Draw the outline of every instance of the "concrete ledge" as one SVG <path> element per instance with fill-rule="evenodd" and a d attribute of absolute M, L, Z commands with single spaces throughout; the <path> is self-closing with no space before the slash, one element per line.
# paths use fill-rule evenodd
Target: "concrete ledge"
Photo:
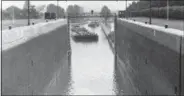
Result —
<path fill-rule="evenodd" d="M 179 53 L 180 51 L 179 52 L 180 44 L 180 40 L 182 36 L 182 43 L 183 41 L 182 46 L 183 46 L 182 49 L 182 54 L 184 54 L 184 31 L 182 31 L 175 29 L 170 28 L 166 29 L 163 27 L 158 26 L 154 25 L 145 24 L 141 22 L 136 22 L 124 19 L 123 20 L 122 18 L 120 23 L 124 25 L 123 26 L 129 29 L 130 29 L 135 32 L 146 37 L 163 45 Z"/>
<path fill-rule="evenodd" d="M 102 32 L 103 30 L 104 34 L 106 37 L 108 41 L 109 45 L 110 46 L 113 53 L 115 54 L 115 47 L 113 43 L 109 37 L 108 39 L 108 34 L 106 33 L 109 33 L 105 25 L 103 24 L 101 24 Z"/>
<path fill-rule="evenodd" d="M 6 50 L 13 47 L 23 43 L 27 41 L 40 35 L 45 34 L 51 32 L 57 28 L 62 26 L 62 25 L 66 24 L 66 20 L 60 19 L 60 20 L 48 22 L 45 22 L 34 25 L 19 27 L 17 27 L 11 30 L 3 30 L 2 33 L 2 50 Z"/>

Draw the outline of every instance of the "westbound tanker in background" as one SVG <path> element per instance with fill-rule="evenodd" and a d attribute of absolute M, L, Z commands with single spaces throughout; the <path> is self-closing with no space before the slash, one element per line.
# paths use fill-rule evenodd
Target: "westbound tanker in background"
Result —
<path fill-rule="evenodd" d="M 49 12 L 45 12 L 44 17 L 44 19 L 56 19 L 56 13 L 52 12 L 53 13 Z"/>
<path fill-rule="evenodd" d="M 119 10 L 118 13 L 118 17 L 121 18 L 125 17 L 125 11 L 123 11 Z"/>

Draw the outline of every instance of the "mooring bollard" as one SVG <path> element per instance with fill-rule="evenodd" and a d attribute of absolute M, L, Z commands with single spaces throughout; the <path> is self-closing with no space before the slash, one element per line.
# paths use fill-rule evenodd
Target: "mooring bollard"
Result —
<path fill-rule="evenodd" d="M 165 25 L 165 28 L 168 28 L 168 25 Z"/>
<path fill-rule="evenodd" d="M 146 57 L 145 62 L 145 64 L 148 64 L 148 61 Z"/>
<path fill-rule="evenodd" d="M 147 24 L 147 22 L 144 23 Z"/>
<path fill-rule="evenodd" d="M 10 31 L 12 28 L 11 26 L 8 27 Z"/>
<path fill-rule="evenodd" d="M 34 25 L 34 22 L 31 24 Z"/>
<path fill-rule="evenodd" d="M 145 95 L 148 95 L 148 93 L 146 89 Z"/>
<path fill-rule="evenodd" d="M 174 91 L 174 94 L 177 95 L 177 86 L 175 86 L 174 89 L 175 93 Z"/>

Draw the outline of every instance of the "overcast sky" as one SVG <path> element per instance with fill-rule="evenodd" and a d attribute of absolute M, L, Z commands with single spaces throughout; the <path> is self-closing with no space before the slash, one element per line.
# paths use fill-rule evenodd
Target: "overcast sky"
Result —
<path fill-rule="evenodd" d="M 84 9 L 85 11 L 89 11 L 93 9 L 93 10 L 98 11 L 100 11 L 103 5 L 107 5 L 112 11 L 123 10 L 125 9 L 125 1 L 117 1 L 119 2 L 115 1 L 66 1 L 68 2 L 64 1 L 59 1 L 59 6 L 63 7 L 65 10 L 67 7 L 67 5 L 76 4 L 81 6 L 85 8 Z M 23 8 L 23 6 L 25 2 L 26 1 L 2 1 L 2 9 L 4 9 L 8 8 L 8 7 L 13 5 L 19 7 L 19 8 Z M 56 5 L 58 3 L 55 1 L 30 1 L 31 4 L 37 6 L 44 5 L 44 4 L 48 5 L 46 4 L 51 4 L 51 3 Z M 132 3 L 132 1 L 128 1 L 128 4 Z"/>

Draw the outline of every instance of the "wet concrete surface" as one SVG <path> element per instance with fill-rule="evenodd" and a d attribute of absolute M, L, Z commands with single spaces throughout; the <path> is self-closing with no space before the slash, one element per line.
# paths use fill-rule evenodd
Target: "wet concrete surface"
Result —
<path fill-rule="evenodd" d="M 119 86 L 122 80 L 121 75 L 122 77 L 121 72 L 117 71 L 115 62 L 114 55 L 104 34 L 101 29 L 101 27 L 93 28 L 89 28 L 86 23 L 84 26 L 85 27 L 92 32 L 98 33 L 99 39 L 97 42 L 84 42 L 86 43 L 80 42 L 76 42 L 70 37 L 71 50 L 71 54 L 72 55 L 68 56 L 68 60 L 71 59 L 71 62 L 65 64 L 57 71 L 55 76 L 53 76 L 53 79 L 46 89 L 45 94 L 50 95 L 114 95 L 123 94 L 123 90 L 121 86 Z"/>

